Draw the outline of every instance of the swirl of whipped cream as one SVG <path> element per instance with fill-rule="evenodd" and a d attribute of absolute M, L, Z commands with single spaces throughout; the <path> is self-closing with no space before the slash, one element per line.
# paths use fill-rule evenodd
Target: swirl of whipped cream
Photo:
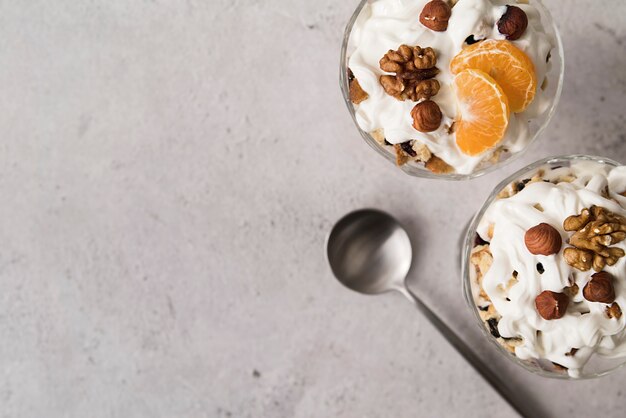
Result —
<path fill-rule="evenodd" d="M 595 205 L 626 217 L 626 197 L 620 194 L 626 191 L 626 166 L 614 168 L 597 162 L 573 162 L 571 166 L 552 169 L 544 167 L 543 181 L 530 183 L 515 195 L 494 201 L 480 220 L 477 232 L 484 239 L 490 241 L 489 246 L 494 262 L 482 279 L 482 286 L 501 318 L 497 326 L 501 336 L 507 338 L 522 337 L 522 344 L 515 348 L 515 354 L 521 359 L 545 359 L 566 367 L 571 376 L 581 376 L 583 367 L 594 353 L 608 357 L 626 357 L 626 316 L 611 319 L 605 314 L 606 304 L 586 301 L 581 292 L 593 272 L 582 272 L 568 265 L 561 252 L 548 256 L 530 254 L 524 243 L 525 231 L 542 222 L 550 224 L 560 232 L 565 244 L 570 234 L 563 229 L 563 222 L 568 216 L 579 214 L 582 209 Z M 561 319 L 545 320 L 538 313 L 534 304 L 535 297 L 545 290 L 560 292 L 571 284 L 572 280 L 580 289 L 571 300 L 566 313 Z M 615 301 L 622 309 L 626 308 L 626 257 L 622 257 L 614 266 L 606 266 L 603 270 L 614 275 Z M 513 271 L 517 271 L 517 282 L 505 291 Z M 615 245 L 626 250 L 626 240 Z M 538 262 L 543 266 L 543 274 L 537 268 Z M 569 352 L 576 347 L 575 356 Z M 492 227 L 492 238 L 487 237 Z"/>
<path fill-rule="evenodd" d="M 461 51 L 466 39 L 471 35 L 476 39 L 505 39 L 498 31 L 496 23 L 506 10 L 507 0 L 459 0 L 453 8 L 447 31 L 435 32 L 423 26 L 419 21 L 420 12 L 429 0 L 375 0 L 365 6 L 354 24 L 348 46 L 350 68 L 369 98 L 355 106 L 357 123 L 365 132 L 372 132 L 382 129 L 388 142 L 395 144 L 411 140 L 417 140 L 428 146 L 431 151 L 461 174 L 468 174 L 474 171 L 481 162 L 489 159 L 495 150 L 490 150 L 478 156 L 469 156 L 461 152 L 455 141 L 455 134 L 447 132 L 457 115 L 457 103 L 452 87 L 453 76 L 449 69 L 450 60 Z M 439 93 L 432 98 L 440 107 L 444 116 L 440 128 L 432 133 L 422 133 L 412 127 L 411 111 L 416 103 L 409 100 L 400 101 L 385 93 L 379 81 L 380 76 L 386 73 L 379 68 L 379 60 L 391 49 L 396 49 L 402 44 L 432 47 L 437 53 L 437 66 L 441 72 L 436 76 L 441 85 Z M 528 55 L 534 63 L 537 79 L 540 85 L 550 68 L 546 58 L 557 42 L 545 33 L 538 10 L 529 4 L 517 4 L 527 15 L 529 23 L 524 35 L 512 43 Z M 524 112 L 512 114 L 505 136 L 501 143 L 512 153 L 522 150 L 531 139 L 528 127 L 528 120 L 544 112 L 549 107 L 550 99 L 539 87 L 534 100 Z"/>

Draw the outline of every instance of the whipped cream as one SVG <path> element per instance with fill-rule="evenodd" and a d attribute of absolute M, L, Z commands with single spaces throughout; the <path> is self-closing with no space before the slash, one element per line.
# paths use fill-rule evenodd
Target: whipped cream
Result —
<path fill-rule="evenodd" d="M 524 189 L 511 197 L 497 200 L 487 209 L 477 228 L 478 234 L 489 243 L 494 262 L 482 279 L 482 287 L 501 317 L 498 323 L 498 330 L 501 336 L 507 338 L 522 337 L 522 344 L 515 348 L 515 354 L 521 359 L 546 359 L 568 368 L 569 375 L 581 376 L 583 367 L 594 353 L 608 357 L 626 357 L 626 258 L 622 257 L 614 266 L 606 266 L 603 270 L 614 275 L 615 301 L 625 312 L 621 319 L 609 318 L 604 314 L 608 304 L 586 301 L 581 292 L 594 271 L 582 272 L 570 266 L 563 257 L 563 251 L 551 256 L 532 255 L 524 244 L 525 231 L 542 222 L 548 223 L 560 232 L 565 246 L 570 234 L 563 229 L 563 222 L 569 215 L 578 215 L 582 209 L 595 205 L 626 217 L 626 197 L 619 194 L 626 191 L 626 166 L 615 168 L 595 162 L 572 162 L 572 166 L 553 169 L 544 167 L 543 179 L 554 181 L 573 176 L 574 181 L 554 183 L 541 181 L 527 184 Z M 578 285 L 579 291 L 571 300 L 566 313 L 561 319 L 545 320 L 539 315 L 534 305 L 535 297 L 545 290 L 560 292 L 570 285 L 570 278 Z M 513 271 L 518 271 L 517 282 L 505 291 Z M 626 250 L 626 240 L 614 245 Z M 480 304 L 477 289 L 473 289 L 476 302 Z M 565 355 L 573 348 L 579 349 L 574 355 Z M 540 262 L 544 270 L 541 275 L 536 267 Z M 493 229 L 493 238 L 488 237 L 490 225 Z M 602 195 L 608 186 L 608 199 Z M 538 203 L 544 211 L 536 209 Z"/>
<path fill-rule="evenodd" d="M 427 0 L 376 0 L 366 4 L 354 25 L 348 46 L 349 66 L 364 91 L 369 94 L 369 98 L 355 106 L 357 123 L 365 132 L 372 132 L 382 129 L 387 141 L 393 144 L 415 139 L 428 146 L 433 153 L 450 165 L 460 174 L 471 174 L 481 162 L 491 159 L 494 149 L 473 157 L 462 153 L 456 144 L 454 133 L 449 134 L 448 130 L 457 115 L 457 103 L 452 87 L 453 76 L 449 68 L 450 61 L 461 51 L 467 38 L 472 34 L 476 40 L 506 38 L 498 32 L 496 23 L 506 11 L 506 4 L 512 0 L 459 0 L 453 8 L 446 32 L 436 32 L 424 27 L 419 21 L 419 16 Z M 439 105 L 444 116 L 440 128 L 434 132 L 422 133 L 413 128 L 410 112 L 416 103 L 409 100 L 400 101 L 387 94 L 379 83 L 380 76 L 386 73 L 379 68 L 379 61 L 388 51 L 397 49 L 402 43 L 411 46 L 431 47 L 437 52 L 437 67 L 441 71 L 436 77 L 441 86 L 439 93 L 431 99 Z M 512 154 L 525 148 L 532 139 L 528 127 L 528 121 L 547 110 L 550 104 L 550 97 L 539 88 L 551 67 L 546 58 L 556 44 L 556 40 L 545 34 L 538 10 L 529 4 L 515 4 L 527 14 L 529 24 L 522 37 L 512 43 L 526 53 L 534 63 L 538 82 L 538 89 L 534 100 L 524 112 L 512 114 L 505 136 L 501 143 Z"/>

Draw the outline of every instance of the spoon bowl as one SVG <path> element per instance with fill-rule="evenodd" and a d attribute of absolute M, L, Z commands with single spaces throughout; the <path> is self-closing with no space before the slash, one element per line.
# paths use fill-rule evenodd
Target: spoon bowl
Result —
<path fill-rule="evenodd" d="M 355 291 L 366 294 L 378 294 L 393 290 L 399 290 L 404 287 L 404 281 L 411 265 L 412 255 L 411 243 L 407 233 L 395 218 L 384 212 L 373 209 L 363 209 L 349 213 L 338 221 L 329 235 L 326 248 L 328 261 L 335 277 L 345 286 Z"/>

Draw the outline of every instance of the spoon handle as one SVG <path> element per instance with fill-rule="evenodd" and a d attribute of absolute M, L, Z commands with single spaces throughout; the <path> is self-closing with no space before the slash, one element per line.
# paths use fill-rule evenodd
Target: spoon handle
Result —
<path fill-rule="evenodd" d="M 435 326 L 445 338 L 474 368 L 492 387 L 497 392 L 502 396 L 517 413 L 523 417 L 539 416 L 530 410 L 528 403 L 522 405 L 516 394 L 502 381 L 500 377 L 493 372 L 452 329 L 447 326 L 428 306 L 423 303 L 419 297 L 406 287 L 400 287 L 399 290 L 408 298 L 413 301 L 418 310 Z"/>

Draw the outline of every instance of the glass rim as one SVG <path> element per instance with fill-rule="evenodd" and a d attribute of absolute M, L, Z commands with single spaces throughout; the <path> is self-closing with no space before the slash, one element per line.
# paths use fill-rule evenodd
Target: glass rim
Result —
<path fill-rule="evenodd" d="M 409 163 L 397 167 L 408 175 L 421 178 L 458 181 L 469 180 L 485 175 L 509 164 L 520 158 L 541 135 L 552 120 L 560 101 L 564 80 L 565 62 L 563 45 L 560 33 L 552 16 L 541 0 L 530 0 L 533 5 L 538 7 L 541 17 L 547 17 L 556 42 L 553 55 L 559 57 L 557 86 L 549 109 L 544 112 L 545 118 L 528 143 L 519 151 L 512 154 L 507 158 L 467 174 L 452 173 L 436 174 L 425 168 Z M 396 167 L 396 156 L 384 148 L 367 132 L 361 129 L 356 119 L 356 112 L 350 99 L 348 73 L 348 46 L 353 27 L 356 21 L 365 5 L 376 0 L 360 0 L 359 4 L 354 11 L 345 28 L 340 54 L 340 70 L 339 81 L 343 98 L 354 124 L 364 141 L 380 155 Z"/>
<path fill-rule="evenodd" d="M 475 304 L 472 293 L 469 263 L 472 249 L 474 248 L 474 239 L 478 225 L 486 211 L 497 198 L 498 194 L 512 182 L 537 169 L 543 165 L 565 163 L 576 161 L 591 161 L 616 167 L 624 165 L 609 158 L 583 154 L 575 154 L 549 157 L 538 160 L 520 169 L 497 184 L 481 207 L 472 218 L 464 234 L 461 251 L 461 275 L 463 296 L 467 306 L 476 320 L 476 324 L 492 345 L 496 346 L 498 351 L 510 360 L 532 373 L 544 377 L 565 380 L 587 380 L 601 377 L 610 374 L 626 365 L 626 356 L 621 364 L 599 373 L 583 374 L 578 377 L 573 377 L 566 373 L 560 374 L 533 367 L 526 361 L 519 358 L 505 349 L 487 330 Z"/>

